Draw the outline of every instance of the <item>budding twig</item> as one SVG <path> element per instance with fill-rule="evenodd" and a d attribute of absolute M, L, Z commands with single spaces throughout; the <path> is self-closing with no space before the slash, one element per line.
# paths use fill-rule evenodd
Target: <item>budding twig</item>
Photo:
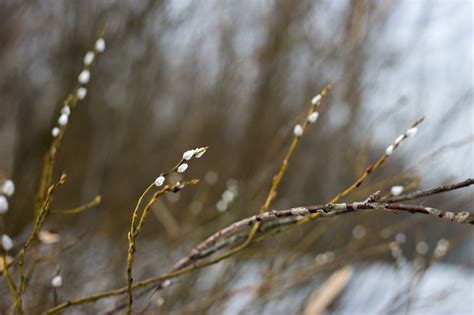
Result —
<path fill-rule="evenodd" d="M 386 198 L 382 198 L 381 201 L 388 203 L 392 203 L 404 201 L 412 200 L 432 195 L 450 191 L 455 190 L 462 188 L 467 187 L 474 184 L 474 179 L 467 179 L 467 180 L 457 183 L 449 185 L 442 185 L 432 189 L 413 192 L 412 193 L 396 196 Z"/>
<path fill-rule="evenodd" d="M 169 192 L 177 192 L 187 185 L 193 185 L 198 183 L 199 181 L 195 179 L 187 182 L 181 182 L 171 185 L 167 185 L 155 193 L 143 209 L 139 219 L 139 212 L 143 201 L 146 196 L 153 188 L 162 186 L 166 178 L 170 173 L 175 172 L 183 173 L 188 168 L 188 164 L 184 161 L 190 161 L 193 157 L 200 158 L 207 150 L 208 146 L 186 151 L 179 162 L 171 169 L 167 172 L 161 174 L 147 187 L 138 200 L 137 204 L 133 212 L 130 229 L 128 233 L 128 238 L 129 244 L 127 260 L 127 291 L 128 297 L 127 314 L 132 314 L 133 296 L 133 267 L 136 248 L 136 239 L 141 231 L 142 227 L 152 205 L 155 204 L 159 197 Z"/>

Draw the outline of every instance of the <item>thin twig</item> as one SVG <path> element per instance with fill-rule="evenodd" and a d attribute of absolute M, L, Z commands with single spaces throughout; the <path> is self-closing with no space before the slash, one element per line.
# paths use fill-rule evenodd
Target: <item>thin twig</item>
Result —
<path fill-rule="evenodd" d="M 447 185 L 442 185 L 432 189 L 413 192 L 408 194 L 386 198 L 382 198 L 381 201 L 388 203 L 392 203 L 405 201 L 417 199 L 433 195 L 459 189 L 462 188 L 467 187 L 474 184 L 474 179 L 468 179 L 458 183 Z"/>
<path fill-rule="evenodd" d="M 72 214 L 76 214 L 82 212 L 86 210 L 94 207 L 100 204 L 101 202 L 101 196 L 97 195 L 93 200 L 87 203 L 75 208 L 64 210 L 52 210 L 51 212 L 55 214 L 63 214 L 67 215 Z"/>
<path fill-rule="evenodd" d="M 6 257 L 6 256 L 5 252 L 2 256 L 3 262 L 3 268 L 4 274 L 10 290 L 10 292 L 15 301 L 15 308 L 17 313 L 19 314 L 23 314 L 22 303 L 20 294 L 12 278 L 9 270 L 8 269 L 9 264 Z"/>

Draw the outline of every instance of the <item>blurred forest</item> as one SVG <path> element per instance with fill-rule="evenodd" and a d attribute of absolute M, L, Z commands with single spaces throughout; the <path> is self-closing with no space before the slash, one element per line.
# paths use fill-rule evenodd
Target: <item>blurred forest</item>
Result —
<path fill-rule="evenodd" d="M 311 98 L 330 82 L 333 89 L 322 105 L 319 120 L 304 137 L 288 167 L 272 209 L 324 203 L 346 188 L 418 117 L 426 117 L 416 137 L 409 140 L 347 200 L 360 201 L 378 189 L 386 196 L 393 185 L 402 185 L 410 189 L 425 188 L 473 177 L 474 108 L 473 104 L 474 4 L 471 0 L 402 1 L 376 0 L 174 1 L 0 1 L 0 175 L 15 180 L 16 190 L 5 218 L 7 232 L 20 244 L 31 230 L 35 202 L 44 154 L 50 146 L 52 129 L 68 92 L 74 88 L 86 53 L 104 23 L 107 48 L 94 67 L 85 100 L 79 103 L 63 140 L 55 176 L 68 172 L 68 181 L 55 196 L 53 209 L 69 209 L 102 195 L 102 204 L 77 215 L 50 215 L 45 226 L 61 235 L 61 245 L 74 244 L 60 255 L 41 265 L 32 282 L 35 292 L 27 297 L 31 312 L 51 306 L 50 279 L 59 264 L 65 281 L 58 298 L 62 300 L 125 285 L 126 281 L 127 232 L 135 203 L 148 184 L 164 171 L 172 167 L 187 149 L 208 145 L 209 149 L 204 158 L 193 162 L 184 178 L 201 178 L 201 183 L 176 194 L 167 195 L 155 205 L 138 243 L 135 273 L 138 280 L 164 271 L 200 241 L 229 224 L 259 211 L 291 140 L 293 126 L 304 117 Z M 474 257 L 472 228 L 421 216 L 384 213 L 360 213 L 307 224 L 275 236 L 214 267 L 180 278 L 169 292 L 155 294 L 145 313 L 275 314 L 275 303 L 282 314 L 303 313 L 305 301 L 337 267 L 349 264 L 395 263 L 389 252 L 364 257 L 362 250 L 398 235 L 407 236 L 402 249 L 409 262 L 417 257 L 416 245 L 422 240 L 432 249 L 440 238 L 455 239 L 457 243 L 443 261 L 465 267 L 472 280 Z M 281 273 L 291 272 L 327 251 L 349 258 L 311 273 L 291 286 L 258 285 Z M 426 199 L 420 202 L 446 210 L 473 211 L 474 197 L 469 189 Z M 218 294 L 234 290 L 251 275 L 258 275 L 251 298 L 240 300 Z M 123 296 L 72 309 L 67 314 L 95 314 L 123 301 Z M 0 284 L 0 311 L 8 309 L 7 286 Z M 225 191 L 233 191 L 233 199 L 219 204 Z M 45 253 L 53 251 L 57 243 L 40 249 Z M 147 298 L 142 298 L 137 305 L 147 305 Z"/>

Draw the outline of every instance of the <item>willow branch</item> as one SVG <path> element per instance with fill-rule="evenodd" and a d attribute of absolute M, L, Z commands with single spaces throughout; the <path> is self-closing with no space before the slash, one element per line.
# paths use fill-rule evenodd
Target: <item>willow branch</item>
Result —
<path fill-rule="evenodd" d="M 379 211 L 404 212 L 413 214 L 418 213 L 461 224 L 474 224 L 474 214 L 467 212 L 457 212 L 445 211 L 430 207 L 417 205 L 411 205 L 395 203 L 386 203 L 374 202 L 370 199 L 360 202 L 318 205 L 303 207 L 298 207 L 282 210 L 273 210 L 246 218 L 234 223 L 223 229 L 215 233 L 191 251 L 189 255 L 177 262 L 169 273 L 145 279 L 134 284 L 133 288 L 141 288 L 154 285 L 160 288 L 164 280 L 171 279 L 193 271 L 216 263 L 221 260 L 213 259 L 207 261 L 201 262 L 200 258 L 204 256 L 209 257 L 213 252 L 208 250 L 217 245 L 216 251 L 222 248 L 218 243 L 231 237 L 239 238 L 239 233 L 245 232 L 249 228 L 259 222 L 262 227 L 257 235 L 264 235 L 264 227 L 276 223 L 276 227 L 281 224 L 287 224 L 293 220 L 301 220 L 307 217 L 318 213 L 320 218 L 332 217 L 333 216 L 362 211 Z M 126 293 L 128 288 L 126 287 L 99 293 L 76 300 L 68 301 L 48 310 L 45 314 L 56 314 L 74 305 L 80 305 L 93 302 L 101 299 Z M 287 219 L 292 219 L 289 221 L 284 221 Z M 235 242 L 229 242 L 230 245 Z"/>
<path fill-rule="evenodd" d="M 419 191 L 414 192 L 398 196 L 389 197 L 381 200 L 387 203 L 392 203 L 405 201 L 417 199 L 424 197 L 430 196 L 436 194 L 442 193 L 467 187 L 474 184 L 474 179 L 466 179 L 466 180 L 458 183 L 447 185 L 442 185 L 432 189 Z"/>

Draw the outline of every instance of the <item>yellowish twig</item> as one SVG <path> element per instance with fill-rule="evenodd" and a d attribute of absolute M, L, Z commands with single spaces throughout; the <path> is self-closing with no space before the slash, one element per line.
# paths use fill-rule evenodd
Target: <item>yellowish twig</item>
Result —
<path fill-rule="evenodd" d="M 75 208 L 64 210 L 52 210 L 52 213 L 59 214 L 67 214 L 65 215 L 76 214 L 82 212 L 86 210 L 94 207 L 100 204 L 101 202 L 101 197 L 102 196 L 98 195 L 93 200 L 88 203 Z"/>
<path fill-rule="evenodd" d="M 410 130 L 416 131 L 417 126 L 425 119 L 421 118 L 416 121 L 408 128 L 406 132 L 401 135 L 388 147 L 386 151 L 374 164 L 370 165 L 358 179 L 350 186 L 342 192 L 338 194 L 329 201 L 330 204 L 336 203 L 342 198 L 348 195 L 357 188 L 362 185 L 366 178 L 374 171 L 384 164 L 388 159 L 391 154 L 398 148 L 400 144 L 410 136 Z M 317 213 L 297 222 L 298 225 L 303 224 L 312 220 L 317 217 Z"/>
<path fill-rule="evenodd" d="M 2 257 L 3 259 L 3 271 L 10 290 L 10 292 L 15 302 L 15 308 L 17 313 L 19 314 L 23 314 L 22 303 L 21 297 L 19 292 L 12 278 L 8 267 L 9 265 L 8 261 L 7 260 L 5 252 Z"/>
<path fill-rule="evenodd" d="M 147 187 L 138 200 L 137 204 L 133 212 L 130 228 L 128 235 L 128 243 L 129 243 L 127 259 L 127 287 L 128 301 L 126 314 L 132 314 L 133 296 L 133 267 L 136 248 L 136 239 L 140 232 L 151 207 L 158 199 L 162 195 L 169 192 L 176 192 L 188 185 L 193 185 L 198 183 L 198 180 L 195 179 L 190 181 L 181 183 L 181 181 L 173 185 L 167 185 L 163 188 L 155 193 L 144 208 L 139 219 L 140 208 L 143 201 L 146 196 L 155 186 L 155 182 L 153 182 Z M 164 177 L 177 170 L 185 162 L 184 156 L 174 167 L 167 172 L 159 175 Z M 207 146 L 199 149 L 199 153 L 204 152 L 209 148 Z"/>

